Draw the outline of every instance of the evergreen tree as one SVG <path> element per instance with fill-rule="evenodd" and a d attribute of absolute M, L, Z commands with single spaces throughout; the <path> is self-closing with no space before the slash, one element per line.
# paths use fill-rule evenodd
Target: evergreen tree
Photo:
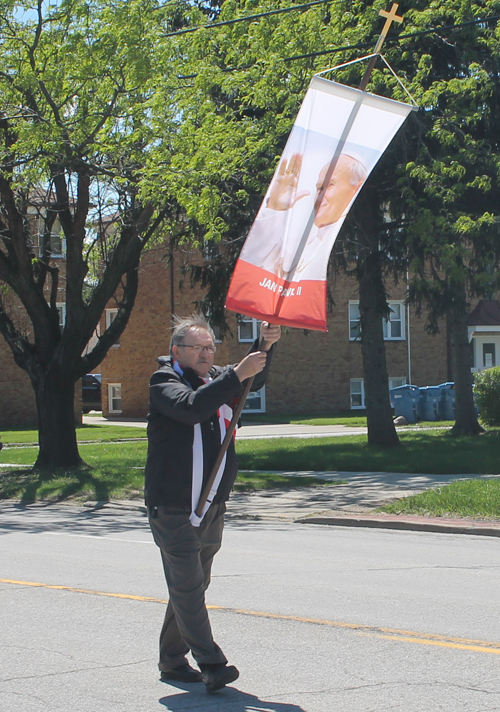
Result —
<path fill-rule="evenodd" d="M 458 3 L 451 1 L 436 3 L 417 2 L 407 13 L 405 32 L 412 33 L 429 27 L 454 26 L 480 19 L 480 23 L 402 40 L 399 70 L 405 74 L 421 109 L 413 124 L 413 134 L 410 138 L 413 153 L 398 181 L 399 192 L 392 204 L 404 224 L 411 261 L 410 298 L 420 307 L 425 306 L 428 312 L 428 330 L 435 333 L 438 329 L 439 320 L 445 318 L 450 338 L 453 377 L 456 391 L 456 421 L 452 433 L 458 435 L 474 435 L 483 431 L 477 419 L 472 392 L 471 358 L 467 330 L 467 313 L 472 298 L 490 297 L 498 287 L 498 269 L 500 254 L 500 38 L 497 19 L 487 20 L 500 14 L 499 0 L 464 0 Z"/>

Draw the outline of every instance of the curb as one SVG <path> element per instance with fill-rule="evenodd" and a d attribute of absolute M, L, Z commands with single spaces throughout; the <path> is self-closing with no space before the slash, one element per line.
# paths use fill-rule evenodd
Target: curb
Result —
<path fill-rule="evenodd" d="M 295 523 L 350 527 L 379 528 L 394 530 L 415 531 L 474 535 L 496 537 L 500 537 L 500 521 L 479 521 L 460 519 L 432 518 L 422 517 L 403 517 L 383 515 L 372 516 L 368 515 L 347 516 L 343 515 L 313 516 L 295 520 Z"/>

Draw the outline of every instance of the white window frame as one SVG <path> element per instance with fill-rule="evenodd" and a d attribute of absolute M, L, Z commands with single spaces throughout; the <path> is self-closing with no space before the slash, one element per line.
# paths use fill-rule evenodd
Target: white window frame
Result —
<path fill-rule="evenodd" d="M 265 386 L 264 386 L 257 391 L 252 391 L 249 393 L 248 398 L 256 397 L 260 397 L 260 408 L 246 408 L 246 402 L 242 414 L 257 413 L 266 413 L 266 403 Z"/>
<path fill-rule="evenodd" d="M 246 316 L 242 316 L 238 324 L 238 341 L 241 343 L 252 343 L 258 338 L 262 321 L 251 317 Z M 251 322 L 252 324 L 252 338 L 241 338 L 241 324 L 247 324 Z"/>
<path fill-rule="evenodd" d="M 359 301 L 350 300 L 348 307 L 348 317 L 349 341 L 360 341 L 360 331 L 359 308 Z M 351 328 L 357 328 L 359 334 L 355 335 L 351 335 Z M 357 314 L 352 313 L 356 310 Z"/>
<path fill-rule="evenodd" d="M 59 220 L 56 218 L 53 224 L 49 243 L 49 245 L 53 238 L 60 240 L 61 248 L 61 252 L 50 252 L 50 258 L 61 259 L 66 257 L 66 239 Z M 42 244 L 43 238 L 43 232 L 44 222 L 40 217 L 39 228 L 39 245 L 40 257 L 43 256 Z M 41 230 L 40 227 L 40 222 L 41 224 Z"/>
<path fill-rule="evenodd" d="M 406 377 L 391 377 L 393 378 L 389 378 L 389 390 L 402 386 L 407 384 L 407 381 Z M 395 382 L 399 382 L 397 383 L 395 385 Z"/>
<path fill-rule="evenodd" d="M 384 340 L 401 341 L 406 340 L 405 325 L 405 305 L 404 301 L 389 301 L 388 305 L 394 315 L 395 311 L 391 308 L 398 305 L 399 309 L 399 319 L 392 319 L 390 314 L 389 319 L 384 319 L 383 323 L 384 333 Z M 391 331 L 391 324 L 395 324 L 400 323 L 400 336 L 392 336 Z"/>
<path fill-rule="evenodd" d="M 350 378 L 350 410 L 365 409 L 366 407 L 365 400 L 364 379 L 362 378 Z M 406 377 L 389 377 L 389 390 L 402 385 L 406 385 L 407 380 Z M 353 394 L 357 395 L 361 394 L 361 405 L 352 405 L 352 398 Z M 353 393 L 352 386 L 353 382 L 360 383 L 361 385 L 361 392 L 357 391 Z M 393 383 L 397 381 L 401 382 L 396 385 Z"/>
<path fill-rule="evenodd" d="M 361 409 L 365 409 L 365 399 L 364 382 L 364 378 L 351 378 L 350 381 L 350 409 L 352 410 Z M 352 405 L 352 395 L 358 395 L 361 395 L 361 405 Z M 354 382 L 361 384 L 361 391 L 353 391 L 352 386 Z"/>
<path fill-rule="evenodd" d="M 118 308 L 108 308 L 105 310 L 106 320 L 106 331 L 110 327 L 116 317 L 118 313 Z M 112 345 L 111 348 L 120 348 L 120 336 Z"/>
<path fill-rule="evenodd" d="M 399 306 L 399 319 L 394 319 L 390 317 L 383 320 L 383 324 L 384 340 L 389 341 L 402 341 L 406 340 L 405 307 L 405 303 L 402 299 L 401 301 L 389 301 L 388 305 L 392 312 L 395 313 L 392 308 L 395 306 Z M 359 323 L 359 318 L 354 318 L 353 313 L 355 306 L 359 315 L 359 300 L 350 300 L 348 307 L 348 315 L 349 341 L 360 341 L 360 334 L 355 336 L 351 335 L 351 329 L 355 323 Z M 392 329 L 391 324 L 395 324 L 400 323 L 400 336 L 392 336 Z"/>
<path fill-rule="evenodd" d="M 491 341 L 489 342 L 484 342 L 482 345 L 482 357 L 481 361 L 483 370 L 495 367 L 498 363 L 497 348 L 497 344 Z M 484 351 L 486 346 L 490 347 L 491 346 L 494 348 L 492 353 Z M 491 363 L 489 363 L 490 359 L 485 358 L 490 355 L 492 356 Z"/>
<path fill-rule="evenodd" d="M 112 414 L 121 414 L 123 409 L 122 408 L 118 409 L 113 409 L 112 407 L 114 398 L 112 388 L 120 388 L 120 402 L 122 399 L 122 393 L 121 391 L 122 387 L 121 383 L 107 383 L 108 399 L 108 412 Z"/>

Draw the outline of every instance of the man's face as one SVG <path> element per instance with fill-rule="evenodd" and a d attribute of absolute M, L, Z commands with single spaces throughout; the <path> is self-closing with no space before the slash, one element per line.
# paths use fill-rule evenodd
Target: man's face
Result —
<path fill-rule="evenodd" d="M 349 169 L 351 164 L 355 159 L 345 155 L 341 155 L 338 161 L 315 217 L 314 224 L 318 227 L 323 227 L 337 222 L 343 214 L 361 184 L 352 185 L 350 173 Z M 327 163 L 322 169 L 319 176 L 316 188 L 317 188 L 316 199 L 323 185 L 329 165 Z"/>
<path fill-rule="evenodd" d="M 172 348 L 172 353 L 182 369 L 191 368 L 199 377 L 205 377 L 208 373 L 213 365 L 214 360 L 214 344 L 211 336 L 209 332 L 202 328 L 191 328 L 185 335 L 181 345 L 174 345 Z M 199 351 L 195 347 L 206 347 Z M 209 351 L 208 349 L 213 349 L 213 351 Z"/>

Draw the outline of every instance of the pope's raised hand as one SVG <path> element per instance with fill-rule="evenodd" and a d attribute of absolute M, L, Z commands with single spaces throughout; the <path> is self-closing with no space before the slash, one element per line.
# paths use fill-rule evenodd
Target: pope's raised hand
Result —
<path fill-rule="evenodd" d="M 283 159 L 280 164 L 278 171 L 272 183 L 267 203 L 267 207 L 273 210 L 280 211 L 284 211 L 290 209 L 302 198 L 310 195 L 310 191 L 302 191 L 297 194 L 297 188 L 303 157 L 301 153 L 295 153 L 289 160 Z"/>

